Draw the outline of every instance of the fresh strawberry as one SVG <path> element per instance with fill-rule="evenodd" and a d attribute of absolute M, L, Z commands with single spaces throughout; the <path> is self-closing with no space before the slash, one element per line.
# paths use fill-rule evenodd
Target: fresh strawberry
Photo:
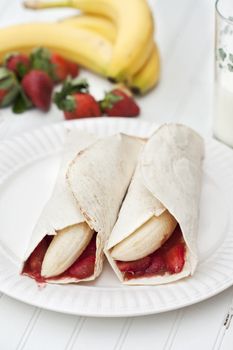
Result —
<path fill-rule="evenodd" d="M 9 105 L 13 103 L 17 96 L 20 90 L 20 88 L 17 80 L 14 73 L 6 68 L 4 67 L 0 67 L 0 107 L 4 107 Z"/>
<path fill-rule="evenodd" d="M 121 272 L 134 272 L 145 271 L 149 266 L 151 262 L 151 257 L 149 256 L 147 256 L 145 257 L 137 260 L 125 262 L 123 261 L 116 261 L 117 265 Z"/>
<path fill-rule="evenodd" d="M 36 107 L 44 111 L 46 111 L 50 108 L 52 91 L 53 89 L 53 84 L 52 80 L 48 75 L 48 74 L 43 71 L 39 70 L 31 70 L 30 72 L 25 75 L 22 81 L 22 87 L 26 95 L 32 102 Z"/>
<path fill-rule="evenodd" d="M 151 259 L 152 259 L 150 266 L 147 268 L 145 272 L 148 274 L 157 274 L 161 273 L 165 271 L 166 265 L 163 257 L 160 252 L 161 251 L 157 251 L 151 255 Z"/>
<path fill-rule="evenodd" d="M 79 69 L 77 64 L 68 60 L 65 59 L 61 56 L 55 53 L 54 52 L 51 56 L 51 62 L 53 63 L 55 72 L 56 80 L 59 81 L 64 81 L 69 75 L 73 78 L 75 78 L 79 73 Z"/>
<path fill-rule="evenodd" d="M 139 107 L 133 98 L 125 92 L 119 89 L 115 89 L 110 92 L 106 93 L 104 98 L 100 103 L 101 108 L 103 112 L 109 116 L 113 116 L 132 117 L 138 116 L 140 112 L 140 108 Z"/>
<path fill-rule="evenodd" d="M 89 94 L 77 93 L 75 94 L 69 98 L 68 103 L 69 101 L 69 107 L 68 105 L 67 110 L 64 111 L 65 119 L 69 120 L 70 119 L 84 118 L 91 117 L 96 117 L 101 116 L 101 112 L 98 104 L 92 95 Z"/>
<path fill-rule="evenodd" d="M 92 275 L 94 273 L 95 261 L 95 256 L 89 255 L 91 256 L 87 256 L 81 259 L 79 258 L 67 271 L 69 276 L 74 277 L 79 279 L 83 279 L 88 277 Z"/>
<path fill-rule="evenodd" d="M 34 70 L 38 70 L 43 71 L 48 74 L 51 79 L 55 82 L 56 80 L 55 67 L 51 60 L 51 54 L 49 50 L 45 48 L 39 47 L 33 50 L 30 55 L 30 61 L 31 69 Z"/>
<path fill-rule="evenodd" d="M 18 53 L 14 53 L 7 56 L 5 60 L 5 66 L 10 70 L 14 72 L 17 76 L 21 78 L 29 71 L 30 67 L 30 60 L 28 56 L 23 54 Z"/>
<path fill-rule="evenodd" d="M 63 110 L 66 119 L 73 119 L 91 117 L 97 117 L 101 115 L 101 111 L 97 102 L 92 95 L 89 94 L 88 89 L 88 83 L 84 80 L 76 80 L 78 79 L 71 80 L 69 77 L 64 83 L 61 91 L 55 94 L 54 100 L 59 109 Z"/>
<path fill-rule="evenodd" d="M 178 273 L 183 270 L 182 269 L 184 265 L 185 261 L 185 248 L 184 243 L 177 243 L 176 245 L 172 247 L 165 253 L 165 257 L 166 267 L 169 273 L 170 272 L 172 274 L 174 273 Z"/>

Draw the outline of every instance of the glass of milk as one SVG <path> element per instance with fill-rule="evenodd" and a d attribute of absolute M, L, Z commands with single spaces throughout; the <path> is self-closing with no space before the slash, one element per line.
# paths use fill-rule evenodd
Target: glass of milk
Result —
<path fill-rule="evenodd" d="M 229 146 L 233 147 L 233 0 L 217 0 L 216 5 L 215 44 L 215 81 L 214 116 L 213 132 L 215 137 Z"/>

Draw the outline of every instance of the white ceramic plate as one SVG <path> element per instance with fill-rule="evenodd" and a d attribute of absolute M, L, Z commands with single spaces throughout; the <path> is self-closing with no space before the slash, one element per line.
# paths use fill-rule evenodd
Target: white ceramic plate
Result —
<path fill-rule="evenodd" d="M 211 139 L 206 140 L 206 157 L 204 163 L 204 175 L 200 210 L 201 214 L 198 241 L 200 260 L 196 273 L 191 277 L 168 285 L 158 286 L 122 286 L 106 262 L 103 273 L 97 281 L 93 283 L 76 285 L 48 285 L 40 289 L 34 281 L 27 277 L 18 275 L 17 264 L 17 249 L 26 242 L 41 211 L 52 190 L 58 168 L 66 127 L 77 127 L 101 135 L 107 135 L 122 131 L 133 135 L 144 136 L 150 135 L 155 128 L 152 124 L 144 123 L 136 120 L 122 119 L 101 118 L 47 126 L 43 128 L 13 139 L 0 144 L 0 290 L 9 296 L 33 305 L 48 309 L 66 313 L 93 316 L 130 316 L 150 314 L 175 309 L 204 300 L 220 292 L 233 284 L 233 211 L 232 207 L 233 191 L 233 152 L 226 147 Z M 15 249 L 15 257 L 9 248 L 13 242 Z"/>

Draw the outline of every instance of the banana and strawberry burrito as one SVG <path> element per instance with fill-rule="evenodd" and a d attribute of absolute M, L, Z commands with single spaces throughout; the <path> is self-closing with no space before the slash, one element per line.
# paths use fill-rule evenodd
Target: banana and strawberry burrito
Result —
<path fill-rule="evenodd" d="M 118 277 L 123 283 L 131 285 L 138 284 L 144 285 L 149 284 L 153 285 L 172 282 L 193 274 L 198 261 L 196 244 L 197 240 L 200 195 L 202 176 L 202 161 L 204 154 L 204 146 L 203 139 L 191 129 L 183 125 L 177 124 L 165 124 L 158 129 L 149 139 L 142 150 L 138 164 L 120 211 L 118 219 L 106 244 L 105 253 L 113 269 Z"/>
<path fill-rule="evenodd" d="M 72 131 L 68 136 L 61 165 L 53 192 L 44 208 L 34 229 L 25 258 L 22 273 L 34 279 L 38 282 L 57 283 L 74 283 L 93 280 L 101 273 L 104 258 L 103 247 L 115 223 L 119 210 L 135 169 L 142 142 L 137 138 L 121 134 L 99 139 L 98 140 L 93 136 L 80 131 Z"/>

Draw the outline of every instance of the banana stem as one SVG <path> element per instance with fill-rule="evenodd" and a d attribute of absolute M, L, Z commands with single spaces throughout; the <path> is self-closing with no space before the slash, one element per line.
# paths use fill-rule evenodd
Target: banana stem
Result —
<path fill-rule="evenodd" d="M 23 4 L 25 8 L 33 9 L 36 10 L 49 8 L 58 7 L 73 7 L 73 1 L 71 0 L 61 0 L 49 1 L 31 0 L 25 0 Z"/>

